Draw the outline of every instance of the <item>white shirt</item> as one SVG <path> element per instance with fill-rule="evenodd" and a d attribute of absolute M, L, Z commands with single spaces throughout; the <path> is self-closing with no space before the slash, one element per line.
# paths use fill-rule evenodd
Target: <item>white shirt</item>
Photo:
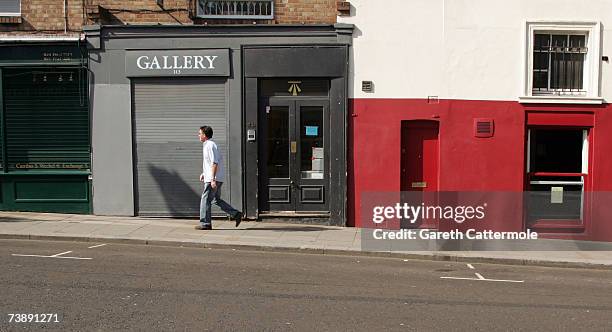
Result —
<path fill-rule="evenodd" d="M 209 139 L 203 143 L 203 168 L 204 182 L 210 182 L 213 180 L 212 165 L 217 163 L 216 181 L 220 182 L 224 182 L 224 171 L 222 163 L 222 156 L 218 149 L 216 143 Z"/>

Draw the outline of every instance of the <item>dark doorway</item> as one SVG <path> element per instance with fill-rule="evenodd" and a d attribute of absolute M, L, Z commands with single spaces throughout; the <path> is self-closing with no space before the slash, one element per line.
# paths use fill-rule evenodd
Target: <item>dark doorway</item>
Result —
<path fill-rule="evenodd" d="M 324 212 L 329 211 L 329 104 L 328 99 L 290 97 L 269 97 L 262 101 L 259 112 L 259 132 L 258 136 L 259 148 L 259 207 L 262 212 L 282 211 L 293 212 Z"/>
<path fill-rule="evenodd" d="M 562 229 L 568 230 L 572 227 L 583 227 L 585 202 L 584 191 L 584 186 L 588 177 L 588 129 L 578 128 L 563 128 L 533 127 L 528 129 L 527 176 L 528 180 L 527 191 L 527 228 Z"/>

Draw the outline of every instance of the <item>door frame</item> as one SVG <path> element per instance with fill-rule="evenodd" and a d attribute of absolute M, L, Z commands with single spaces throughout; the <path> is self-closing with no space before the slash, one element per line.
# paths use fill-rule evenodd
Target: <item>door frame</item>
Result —
<path fill-rule="evenodd" d="M 429 201 L 428 205 L 438 205 L 439 201 L 440 175 L 440 127 L 440 122 L 433 120 L 422 120 L 416 119 L 414 120 L 402 120 L 400 127 L 400 192 L 402 197 L 406 197 L 403 192 L 419 192 L 423 193 L 420 201 Z M 404 169 L 408 167 L 405 163 L 404 153 L 403 149 L 408 148 L 407 136 L 409 131 L 416 129 L 435 130 L 436 136 L 436 153 L 435 158 L 436 166 L 435 175 L 434 175 L 436 183 L 434 188 L 424 187 L 431 190 L 406 190 L 409 188 L 416 188 L 408 183 L 407 184 L 408 171 L 404 173 Z M 428 219 L 421 222 L 415 227 L 422 229 L 439 229 L 439 219 Z M 406 196 L 410 198 L 411 194 Z M 402 202 L 405 198 L 401 198 Z"/>
<path fill-rule="evenodd" d="M 329 100 L 330 130 L 334 135 L 334 139 L 330 140 L 330 191 L 334 194 L 329 196 L 329 213 L 324 218 L 321 213 L 316 216 L 322 222 L 329 225 L 340 226 L 355 225 L 355 220 L 347 214 L 349 207 L 353 209 L 353 198 L 348 190 L 347 183 L 349 179 L 348 173 L 350 113 L 352 107 L 348 100 L 349 80 L 349 45 L 335 42 L 331 45 L 317 44 L 264 46 L 260 45 L 244 45 L 241 50 L 241 72 L 237 69 L 235 75 L 242 75 L 242 102 L 243 108 L 242 121 L 242 130 L 247 133 L 258 130 L 258 103 L 261 96 L 260 84 L 262 80 L 275 78 L 308 79 L 325 79 L 330 81 L 329 92 L 326 96 Z M 258 142 L 243 134 L 234 139 L 242 139 L 243 173 L 243 211 L 248 219 L 259 219 L 258 192 L 259 188 L 258 151 Z"/>
<path fill-rule="evenodd" d="M 257 134 L 258 148 L 258 165 L 259 173 L 258 198 L 259 212 L 265 212 L 310 213 L 329 213 L 330 209 L 329 195 L 331 162 L 330 157 L 330 114 L 329 99 L 325 97 L 270 96 L 272 97 L 260 97 L 258 112 L 259 134 Z M 302 184 L 303 180 L 300 174 L 301 151 L 300 144 L 299 123 L 301 119 L 299 109 L 303 106 L 323 106 L 323 120 L 324 172 L 325 178 L 321 180 L 323 187 L 323 199 L 324 209 L 307 209 L 307 203 L 300 203 L 300 187 L 318 186 L 322 184 Z M 290 153 L 289 164 L 289 178 L 273 178 L 275 184 L 269 184 L 269 180 L 264 178 L 267 172 L 266 155 L 263 147 L 265 143 L 262 139 L 267 129 L 267 123 L 261 119 L 266 106 L 287 106 L 288 112 L 290 150 L 292 141 L 296 142 L 296 153 Z M 266 185 L 279 186 L 289 186 L 289 201 L 286 205 L 279 202 L 273 210 L 268 199 L 268 194 L 265 189 Z M 285 184 L 286 180 L 290 183 Z"/>
<path fill-rule="evenodd" d="M 404 176 L 402 173 L 403 163 L 403 158 L 401 157 L 402 151 L 401 151 L 404 147 L 404 130 L 407 130 L 408 127 L 417 128 L 429 129 L 433 129 L 434 124 L 437 130 L 437 154 L 436 158 L 437 162 L 436 183 L 436 187 L 434 191 L 439 191 L 440 185 L 440 122 L 433 120 L 401 120 L 400 131 L 400 191 L 404 190 L 406 187 Z"/>
<path fill-rule="evenodd" d="M 582 177 L 581 204 L 581 215 L 580 219 L 539 219 L 530 222 L 529 217 L 529 201 L 525 199 L 525 207 L 523 215 L 523 229 L 530 229 L 544 233 L 581 233 L 587 231 L 590 220 L 590 216 L 592 185 L 593 146 L 594 128 L 589 126 L 569 126 L 547 125 L 527 125 L 525 133 L 525 176 L 524 185 L 525 191 L 528 195 L 531 189 L 532 182 L 531 178 L 535 176 L 570 177 Z M 535 172 L 531 169 L 531 154 L 532 130 L 539 130 L 555 130 L 559 131 L 570 130 L 582 130 L 583 134 L 582 158 L 582 164 L 581 171 L 577 173 Z M 558 182 L 561 186 L 563 181 L 552 181 L 550 182 Z"/>

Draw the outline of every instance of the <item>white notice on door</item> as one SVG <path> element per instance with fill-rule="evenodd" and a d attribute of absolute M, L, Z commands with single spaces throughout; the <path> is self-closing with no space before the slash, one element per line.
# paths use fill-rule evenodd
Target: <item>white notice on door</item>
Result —
<path fill-rule="evenodd" d="M 551 203 L 554 204 L 562 204 L 563 202 L 563 187 L 551 187 Z"/>

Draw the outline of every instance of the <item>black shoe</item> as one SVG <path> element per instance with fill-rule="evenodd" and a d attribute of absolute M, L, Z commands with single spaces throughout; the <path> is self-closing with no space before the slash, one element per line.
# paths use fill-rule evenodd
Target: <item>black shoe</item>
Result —
<path fill-rule="evenodd" d="M 235 217 L 235 227 L 238 227 L 240 224 L 242 220 L 242 215 L 241 213 L 237 213 Z"/>
<path fill-rule="evenodd" d="M 203 225 L 198 225 L 194 227 L 197 230 L 212 230 L 212 225 L 202 226 Z"/>

